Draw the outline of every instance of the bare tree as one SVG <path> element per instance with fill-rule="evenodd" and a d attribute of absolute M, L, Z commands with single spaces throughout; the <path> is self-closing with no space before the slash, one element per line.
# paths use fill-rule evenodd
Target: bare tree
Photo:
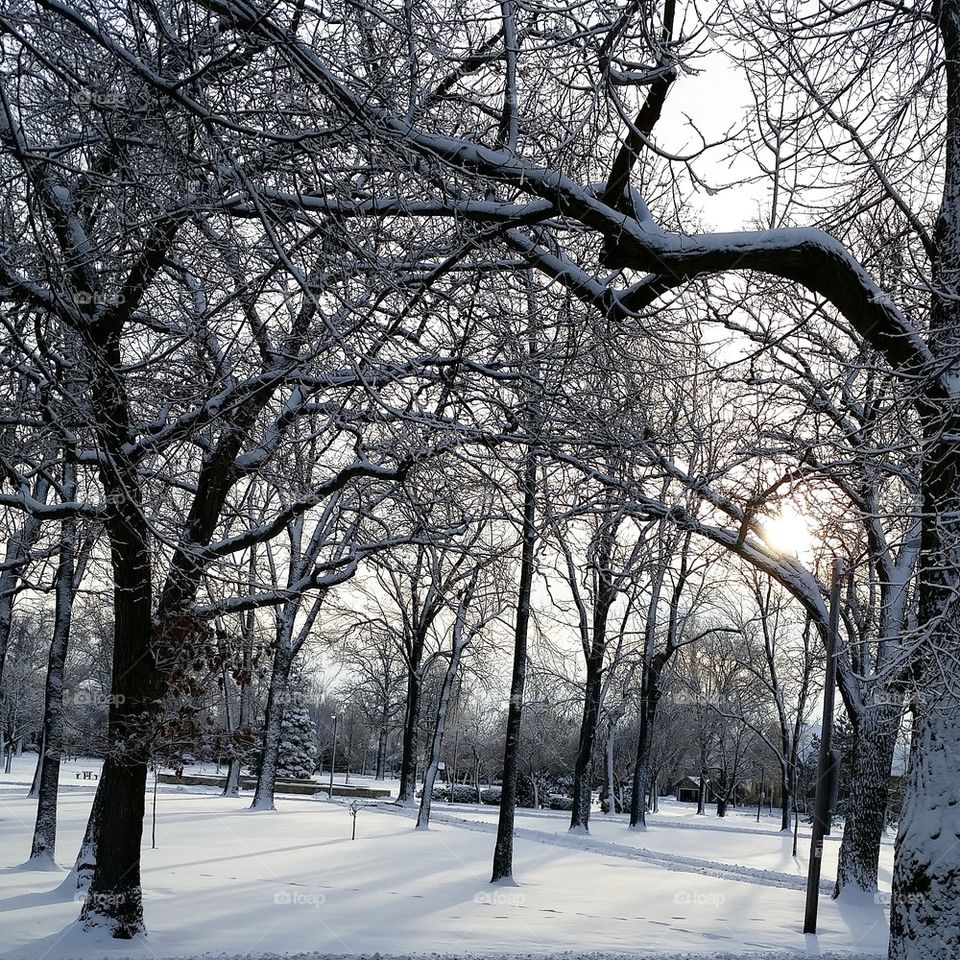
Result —
<path fill-rule="evenodd" d="M 55 603 L 54 618 L 46 672 L 43 723 L 39 767 L 38 804 L 30 857 L 32 865 L 55 865 L 57 824 L 57 804 L 60 768 L 64 747 L 64 713 L 63 696 L 64 678 L 75 598 L 84 574 L 93 538 L 83 539 L 78 519 L 74 514 L 61 520 L 59 553 L 54 585 Z M 72 450 L 67 446 L 59 492 L 68 503 L 77 499 L 77 473 Z"/>
<path fill-rule="evenodd" d="M 562 557 L 563 577 L 572 598 L 578 636 L 584 659 L 585 673 L 579 739 L 574 766 L 573 805 L 569 830 L 587 833 L 592 802 L 592 776 L 595 747 L 601 718 L 608 671 L 611 666 L 608 648 L 612 639 L 619 654 L 624 631 L 611 630 L 610 620 L 616 603 L 627 590 L 635 575 L 642 552 L 642 541 L 625 514 L 623 504 L 616 502 L 612 489 L 601 493 L 595 505 L 585 498 L 560 520 L 552 503 L 548 508 L 552 537 Z M 579 539 L 585 541 L 582 550 L 577 543 Z"/>
<path fill-rule="evenodd" d="M 464 585 L 455 609 L 453 624 L 450 633 L 450 649 L 439 695 L 433 734 L 424 778 L 416 829 L 428 829 L 434 787 L 442 755 L 449 708 L 463 657 L 468 648 L 492 624 L 501 618 L 505 604 L 503 572 L 496 567 L 496 554 L 492 559 L 480 553 L 471 575 Z M 455 784 L 451 781 L 449 786 L 452 793 Z"/>
<path fill-rule="evenodd" d="M 799 753 L 810 702 L 815 694 L 813 673 L 816 662 L 810 619 L 806 617 L 797 637 L 797 624 L 791 621 L 785 598 L 769 579 L 752 571 L 748 574 L 750 593 L 757 617 L 742 617 L 743 643 L 731 645 L 730 654 L 753 679 L 737 692 L 738 713 L 775 756 L 779 770 L 781 803 L 781 831 L 792 830 L 791 818 L 796 799 Z M 769 705 L 774 711 L 776 738 L 769 736 Z M 759 634 L 759 642 L 753 640 Z"/>

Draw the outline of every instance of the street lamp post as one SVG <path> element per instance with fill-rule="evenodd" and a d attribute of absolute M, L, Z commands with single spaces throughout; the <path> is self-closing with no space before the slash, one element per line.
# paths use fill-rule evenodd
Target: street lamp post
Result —
<path fill-rule="evenodd" d="M 329 786 L 329 797 L 332 801 L 333 796 L 334 776 L 336 754 L 338 719 L 338 714 L 334 713 L 332 716 L 334 723 L 331 758 Z"/>
<path fill-rule="evenodd" d="M 803 933 L 816 933 L 823 846 L 823 838 L 829 831 L 831 783 L 831 748 L 836 680 L 836 652 L 839 628 L 840 582 L 842 574 L 842 563 L 836 557 L 833 562 L 830 596 L 829 622 L 826 639 L 826 663 L 823 702 L 823 714 L 819 752 L 815 799 L 815 805 L 808 872 Z"/>

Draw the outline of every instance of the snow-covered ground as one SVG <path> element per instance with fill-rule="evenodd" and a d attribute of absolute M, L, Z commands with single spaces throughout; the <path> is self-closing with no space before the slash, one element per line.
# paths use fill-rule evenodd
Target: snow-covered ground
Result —
<path fill-rule="evenodd" d="M 79 905 L 55 893 L 57 875 L 18 869 L 28 852 L 36 803 L 24 798 L 35 757 L 22 757 L 11 775 L 0 774 L 0 956 L 4 960 L 196 957 L 200 955 L 264 957 L 284 953 L 334 956 L 436 954 L 515 957 L 572 951 L 567 960 L 590 954 L 677 957 L 684 953 L 714 956 L 875 956 L 885 951 L 887 915 L 882 903 L 821 901 L 819 935 L 801 934 L 806 841 L 798 864 L 770 817 L 759 824 L 740 811 L 723 820 L 695 817 L 689 808 L 668 803 L 643 834 L 628 831 L 622 819 L 592 818 L 590 838 L 566 834 L 566 815 L 544 811 L 518 814 L 514 887 L 488 885 L 496 809 L 435 804 L 436 822 L 428 833 L 414 832 L 410 813 L 385 804 L 370 804 L 359 811 L 356 841 L 350 840 L 351 814 L 343 803 L 304 798 L 279 799 L 276 813 L 249 813 L 249 797 L 234 800 L 187 788 L 159 788 L 156 849 L 150 849 L 150 797 L 143 853 L 143 877 L 148 939 L 130 944 L 86 943 L 73 924 Z M 76 852 L 96 784 L 76 779 L 78 769 L 99 769 L 93 760 L 66 764 L 60 805 L 59 860 L 67 865 Z M 828 844 L 824 878 L 831 879 L 837 843 Z M 888 882 L 892 848 L 884 846 L 881 879 Z"/>

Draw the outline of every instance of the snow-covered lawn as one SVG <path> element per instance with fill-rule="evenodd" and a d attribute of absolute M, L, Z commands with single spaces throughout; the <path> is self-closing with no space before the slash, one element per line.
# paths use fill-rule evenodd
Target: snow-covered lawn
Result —
<path fill-rule="evenodd" d="M 515 861 L 516 887 L 489 886 L 495 810 L 436 804 L 437 821 L 429 833 L 416 833 L 409 813 L 379 804 L 360 810 L 356 841 L 350 840 L 351 818 L 345 804 L 309 799 L 279 799 L 277 813 L 248 813 L 249 797 L 231 801 L 209 793 L 161 788 L 158 799 L 157 850 L 150 849 L 149 810 L 143 854 L 143 882 L 149 938 L 134 944 L 84 944 L 73 923 L 79 904 L 52 893 L 58 875 L 16 869 L 27 856 L 35 804 L 23 797 L 32 759 L 23 757 L 10 776 L 0 774 L 0 953 L 3 960 L 63 960 L 68 957 L 162 958 L 205 954 L 252 956 L 299 952 L 331 955 L 431 953 L 510 956 L 561 952 L 676 956 L 683 952 L 714 955 L 821 956 L 832 950 L 847 957 L 882 954 L 886 940 L 886 910 L 874 901 L 839 904 L 823 898 L 818 937 L 801 935 L 803 864 L 793 864 L 788 841 L 778 836 L 768 820 L 759 827 L 747 815 L 705 820 L 671 807 L 642 835 L 596 816 L 588 838 L 566 835 L 564 815 L 545 812 L 519 814 Z M 66 865 L 76 853 L 95 784 L 74 779 L 76 769 L 97 769 L 91 762 L 67 764 L 60 806 L 59 860 Z M 884 877 L 889 875 L 890 850 L 884 849 Z"/>

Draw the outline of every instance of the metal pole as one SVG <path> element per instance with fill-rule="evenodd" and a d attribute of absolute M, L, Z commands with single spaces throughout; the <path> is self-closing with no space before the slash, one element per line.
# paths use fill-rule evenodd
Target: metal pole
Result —
<path fill-rule="evenodd" d="M 333 714 L 334 726 L 332 746 L 331 760 L 329 784 L 329 797 L 332 801 L 333 795 L 334 777 L 337 737 L 338 715 Z"/>
<path fill-rule="evenodd" d="M 840 595 L 840 583 L 842 572 L 841 560 L 834 558 L 830 594 L 829 622 L 826 639 L 826 663 L 823 700 L 823 713 L 816 785 L 815 804 L 808 873 L 803 933 L 816 933 L 823 846 L 823 839 L 827 832 L 829 813 L 829 787 L 828 778 L 833 721 L 836 679 L 836 651 L 838 644 Z"/>

